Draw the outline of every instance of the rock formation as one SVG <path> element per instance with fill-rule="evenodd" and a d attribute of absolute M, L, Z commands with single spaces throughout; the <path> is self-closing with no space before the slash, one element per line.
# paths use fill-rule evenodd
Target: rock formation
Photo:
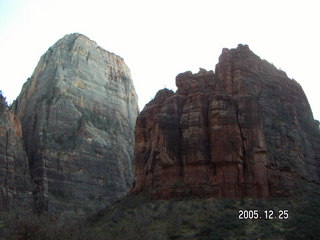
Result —
<path fill-rule="evenodd" d="M 214 72 L 201 69 L 196 75 L 189 72 L 180 74 L 176 77 L 177 93 L 166 89 L 160 90 L 152 101 L 148 103 L 138 117 L 136 127 L 136 140 L 134 161 L 136 178 L 132 192 L 149 191 L 155 198 L 182 197 L 191 195 L 200 196 L 225 197 L 236 198 L 251 197 L 266 198 L 270 196 L 283 196 L 291 193 L 299 181 L 320 184 L 320 135 L 319 126 L 314 119 L 307 99 L 300 85 L 294 80 L 289 79 L 285 73 L 254 54 L 247 45 L 240 45 L 235 49 L 224 49 Z"/>
<path fill-rule="evenodd" d="M 103 208 L 107 204 L 125 195 L 132 184 L 133 176 L 131 160 L 133 155 L 135 121 L 138 113 L 137 98 L 128 68 L 121 57 L 106 51 L 85 36 L 78 34 L 71 34 L 65 36 L 50 48 L 41 58 L 31 78 L 25 83 L 19 96 L 12 106 L 21 122 L 24 142 L 29 161 L 32 180 L 34 184 L 34 197 L 37 209 L 41 211 L 68 211 L 80 214 Z"/>
<path fill-rule="evenodd" d="M 20 121 L 16 117 L 8 108 L 6 103 L 2 95 L 0 95 L 0 182 L 1 186 L 0 193 L 0 209 L 10 209 L 16 207 L 32 207 L 32 195 L 31 180 L 29 172 L 29 167 L 26 154 L 23 146 Z"/>

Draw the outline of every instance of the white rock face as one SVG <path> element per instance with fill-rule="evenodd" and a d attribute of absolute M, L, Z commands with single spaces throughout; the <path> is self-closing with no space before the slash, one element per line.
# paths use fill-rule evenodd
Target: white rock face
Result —
<path fill-rule="evenodd" d="M 134 139 L 134 128 L 138 110 L 137 98 L 129 70 L 122 58 L 101 48 L 97 44 L 81 34 L 70 34 L 61 39 L 48 50 L 41 58 L 32 76 L 25 84 L 14 106 L 15 111 L 21 122 L 26 149 L 29 159 L 32 178 L 35 184 L 35 195 L 36 204 L 39 210 L 65 211 L 69 210 L 80 214 L 103 208 L 107 204 L 125 195 L 128 191 L 133 181 L 132 166 L 131 160 L 133 155 Z"/>

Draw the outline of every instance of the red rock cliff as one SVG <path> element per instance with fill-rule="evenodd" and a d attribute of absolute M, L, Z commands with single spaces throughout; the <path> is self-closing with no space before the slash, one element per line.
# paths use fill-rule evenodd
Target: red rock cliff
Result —
<path fill-rule="evenodd" d="M 136 175 L 136 180 L 132 192 L 150 190 L 153 196 L 161 198 L 186 196 L 190 195 L 239 198 L 246 197 L 257 197 L 262 198 L 290 194 L 298 180 L 319 184 L 320 162 L 320 136 L 319 127 L 314 120 L 308 101 L 301 87 L 296 81 L 289 79 L 285 73 L 257 56 L 245 45 L 240 45 L 235 49 L 224 49 L 214 72 L 201 69 L 196 75 L 189 72 L 180 74 L 176 77 L 177 93 L 166 89 L 160 90 L 152 101 L 148 103 L 138 117 L 136 127 L 136 141 L 134 162 Z"/>

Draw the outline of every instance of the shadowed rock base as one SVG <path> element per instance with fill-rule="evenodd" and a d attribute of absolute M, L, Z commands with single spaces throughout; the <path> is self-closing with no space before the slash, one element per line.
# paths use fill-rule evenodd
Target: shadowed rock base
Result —
<path fill-rule="evenodd" d="M 29 170 L 29 166 L 26 153 L 25 152 L 22 139 L 22 135 L 20 122 L 12 112 L 8 108 L 4 98 L 0 94 L 0 210 L 6 210 L 19 207 L 22 208 L 32 208 L 33 206 L 31 180 Z"/>

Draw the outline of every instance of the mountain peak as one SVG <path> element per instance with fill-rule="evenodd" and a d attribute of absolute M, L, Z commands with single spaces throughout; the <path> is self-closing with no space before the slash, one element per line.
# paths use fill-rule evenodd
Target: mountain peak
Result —
<path fill-rule="evenodd" d="M 122 58 L 103 49 L 87 37 L 79 33 L 67 34 L 55 43 L 41 58 L 32 76 L 24 86 L 14 106 L 15 111 L 21 122 L 25 145 L 35 186 L 34 192 L 37 209 L 42 211 L 59 209 L 66 212 L 68 208 L 80 211 L 93 211 L 99 209 L 127 193 L 132 181 L 132 167 L 131 160 L 133 152 L 135 122 L 138 112 L 137 98 L 129 69 Z M 68 203 L 63 205 L 66 198 Z"/>
<path fill-rule="evenodd" d="M 243 62 L 249 60 L 261 60 L 259 56 L 258 56 L 250 49 L 248 45 L 244 44 L 237 44 L 239 45 L 235 48 L 227 49 L 229 48 L 223 48 L 222 52 L 219 58 L 219 62 L 223 61 L 229 59 L 227 60 L 233 59 L 233 61 L 238 60 L 236 61 L 241 61 Z"/>
<path fill-rule="evenodd" d="M 223 48 L 222 52 L 231 52 L 229 51 L 236 52 L 252 52 L 247 44 L 242 44 L 240 42 L 236 48 L 227 49 L 229 48 Z"/>
<path fill-rule="evenodd" d="M 69 41 L 75 41 L 77 39 L 83 39 L 83 40 L 92 42 L 92 43 L 96 44 L 96 42 L 90 39 L 90 38 L 83 34 L 79 33 L 69 33 L 71 34 L 67 34 L 63 36 L 60 40 Z"/>
<path fill-rule="evenodd" d="M 132 192 L 148 191 L 156 198 L 184 197 L 188 196 L 234 198 L 243 198 L 247 197 L 262 198 L 285 196 L 295 192 L 297 182 L 305 178 L 303 184 L 310 183 L 320 184 L 319 156 L 320 152 L 320 132 L 315 122 L 307 99 L 300 85 L 288 78 L 284 73 L 253 53 L 247 45 L 240 44 L 236 49 L 223 49 L 215 73 L 202 71 L 196 75 L 186 71 L 176 77 L 177 92 L 160 101 L 156 99 L 140 112 L 136 126 L 136 143 L 134 163 L 136 168 L 136 181 Z"/>

